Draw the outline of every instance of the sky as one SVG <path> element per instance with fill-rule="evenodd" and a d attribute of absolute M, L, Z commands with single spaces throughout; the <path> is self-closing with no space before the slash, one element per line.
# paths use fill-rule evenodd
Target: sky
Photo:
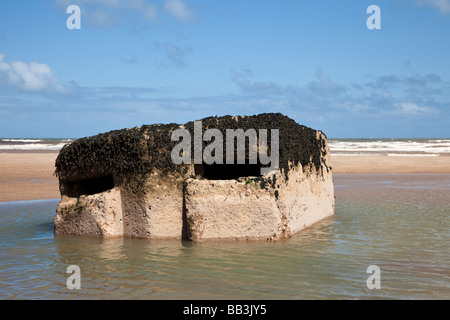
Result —
<path fill-rule="evenodd" d="M 300 124 L 322 131 L 330 138 L 450 138 L 450 0 L 240 0 L 2 0 L 0 4 L 0 138 L 78 138 L 118 129 L 157 123 L 184 123 L 210 116 L 239 115 L 279 112 L 290 117 Z M 73 11 L 66 12 L 71 4 L 80 7 L 80 29 L 70 29 Z M 367 10 L 370 5 L 379 6 L 379 17 L 371 16 L 376 12 Z M 369 29 L 368 22 L 378 21 L 381 29 Z"/>

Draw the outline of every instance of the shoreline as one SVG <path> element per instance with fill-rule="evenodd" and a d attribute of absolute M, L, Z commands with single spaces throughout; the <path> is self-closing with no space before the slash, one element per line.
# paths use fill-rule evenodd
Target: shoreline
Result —
<path fill-rule="evenodd" d="M 53 174 L 55 169 L 54 162 L 60 151 L 47 151 L 43 152 L 37 151 L 2 151 L 0 155 L 0 202 L 5 202 L 35 200 L 51 200 L 60 198 L 58 179 Z M 331 154 L 331 160 L 333 175 L 348 174 L 450 174 L 450 155 L 443 155 L 434 157 L 410 156 L 357 155 L 351 156 L 335 155 Z"/>
<path fill-rule="evenodd" d="M 375 155 L 335 155 L 331 154 L 331 162 L 333 174 L 404 174 L 427 173 L 450 173 L 450 155 L 430 156 L 397 156 Z"/>

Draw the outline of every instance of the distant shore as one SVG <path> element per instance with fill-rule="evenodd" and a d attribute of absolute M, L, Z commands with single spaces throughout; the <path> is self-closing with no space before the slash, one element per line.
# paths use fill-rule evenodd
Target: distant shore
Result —
<path fill-rule="evenodd" d="M 48 199 L 55 199 L 60 197 L 58 180 L 54 175 L 54 164 L 59 151 L 4 151 L 0 153 L 0 202 L 27 200 Z M 333 174 L 381 174 L 404 173 L 450 173 L 450 155 L 432 156 L 390 156 L 368 155 L 335 155 L 331 154 L 331 159 Z"/>
<path fill-rule="evenodd" d="M 331 161 L 333 174 L 378 174 L 413 173 L 450 173 L 450 155 L 430 156 L 397 156 L 375 155 L 335 155 L 331 154 Z"/>

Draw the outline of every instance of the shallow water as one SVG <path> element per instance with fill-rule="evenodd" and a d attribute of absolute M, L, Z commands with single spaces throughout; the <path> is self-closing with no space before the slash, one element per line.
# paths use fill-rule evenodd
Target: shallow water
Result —
<path fill-rule="evenodd" d="M 450 175 L 417 175 L 335 175 L 336 214 L 288 239 L 272 242 L 231 242 L 195 243 L 179 241 L 154 241 L 131 239 L 115 239 L 105 240 L 67 236 L 54 238 L 53 221 L 58 200 L 49 200 L 0 203 L 0 299 L 374 299 L 450 299 L 450 221 Z M 65 272 L 69 265 L 79 265 L 81 272 L 81 290 L 69 290 L 65 284 L 70 274 Z M 368 289 L 365 282 L 370 275 L 366 272 L 369 265 L 379 265 L 381 289 Z"/>

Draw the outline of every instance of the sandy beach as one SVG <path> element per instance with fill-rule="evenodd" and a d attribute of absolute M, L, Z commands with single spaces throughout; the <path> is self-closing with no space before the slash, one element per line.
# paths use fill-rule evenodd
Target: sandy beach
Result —
<path fill-rule="evenodd" d="M 42 153 L 32 152 L 10 152 L 0 153 L 0 202 L 25 200 L 48 199 L 55 199 L 60 197 L 59 190 L 59 186 L 57 178 L 53 175 L 55 167 L 54 165 L 58 152 L 49 152 Z"/>
<path fill-rule="evenodd" d="M 53 176 L 54 170 L 54 165 L 58 152 L 8 152 L 0 153 L 0 202 L 25 200 L 48 199 L 55 199 L 60 197 L 57 177 Z M 450 156 L 443 155 L 435 157 L 413 156 L 385 156 L 359 155 L 355 156 L 331 155 L 333 174 L 360 174 L 364 173 L 377 174 L 404 173 L 450 173 Z"/>
<path fill-rule="evenodd" d="M 333 174 L 381 174 L 404 173 L 450 173 L 450 156 L 446 155 L 434 156 L 386 156 L 382 155 L 378 156 L 370 155 L 331 155 L 331 161 Z"/>

